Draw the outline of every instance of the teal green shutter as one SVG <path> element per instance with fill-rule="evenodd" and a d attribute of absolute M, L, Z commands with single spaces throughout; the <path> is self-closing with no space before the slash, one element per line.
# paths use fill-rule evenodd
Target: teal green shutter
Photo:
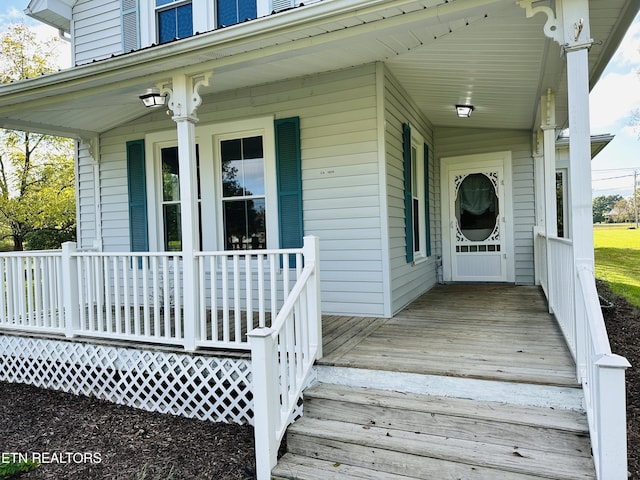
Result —
<path fill-rule="evenodd" d="M 290 118 L 280 119 L 274 121 L 275 135 L 276 169 L 278 193 L 279 233 L 280 248 L 300 248 L 303 244 L 303 218 L 300 137 L 299 116 Z"/>
<path fill-rule="evenodd" d="M 425 142 L 424 147 L 424 193 L 425 197 L 424 201 L 425 213 L 426 237 L 426 253 L 427 257 L 431 257 L 431 243 L 430 220 L 430 189 L 429 166 L 429 147 Z"/>
<path fill-rule="evenodd" d="M 407 124 L 403 124 L 402 129 L 403 158 L 404 176 L 405 231 L 406 251 L 406 262 L 409 263 L 413 262 L 414 256 L 413 233 L 412 198 L 411 155 L 411 127 Z"/>
<path fill-rule="evenodd" d="M 130 247 L 132 252 L 149 251 L 148 236 L 147 205 L 144 140 L 128 141 L 126 145 L 129 212 Z"/>

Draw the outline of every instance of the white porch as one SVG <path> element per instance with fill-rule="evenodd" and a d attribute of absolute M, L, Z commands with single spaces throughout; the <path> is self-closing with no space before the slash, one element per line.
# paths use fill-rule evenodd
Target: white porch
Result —
<path fill-rule="evenodd" d="M 222 413 L 204 417 L 215 420 L 252 421 L 255 425 L 259 478 L 266 478 L 275 464 L 277 448 L 307 384 L 317 376 L 322 381 L 361 382 L 360 386 L 486 400 L 548 405 L 558 408 L 584 408 L 588 418 L 597 478 L 619 478 L 626 471 L 624 373 L 627 361 L 611 353 L 591 273 L 572 266 L 571 241 L 536 234 L 537 271 L 558 323 L 548 313 L 538 288 L 473 285 L 437 287 L 391 319 L 344 317 L 326 317 L 323 333 L 320 320 L 316 240 L 307 237 L 304 249 L 267 252 L 213 252 L 196 254 L 197 294 L 196 317 L 184 317 L 181 274 L 170 267 L 180 263 L 180 255 L 79 253 L 66 244 L 64 252 L 31 252 L 1 256 L 0 262 L 4 288 L 0 297 L 0 329 L 3 333 L 3 379 L 98 396 L 134 406 L 196 417 L 220 406 Z M 251 352 L 251 359 L 225 354 L 175 352 L 194 346 Z M 279 258 L 296 256 L 296 269 L 281 269 Z M 147 344 L 165 345 L 171 350 L 156 351 Z M 483 382 L 501 386 L 496 393 Z M 130 347 L 113 347 L 113 340 Z"/>

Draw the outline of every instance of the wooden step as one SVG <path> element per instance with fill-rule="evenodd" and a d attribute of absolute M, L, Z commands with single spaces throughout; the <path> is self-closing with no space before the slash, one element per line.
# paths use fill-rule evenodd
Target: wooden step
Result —
<path fill-rule="evenodd" d="M 296 479 L 313 480 L 336 480 L 340 479 L 367 480 L 409 480 L 413 478 L 402 475 L 397 475 L 386 472 L 381 472 L 369 469 L 346 464 L 287 453 L 279 461 L 277 466 L 272 475 L 272 480 Z"/>
<path fill-rule="evenodd" d="M 520 480 L 537 478 L 568 479 L 595 479 L 585 416 L 580 412 L 508 405 L 494 402 L 484 402 L 325 384 L 318 384 L 305 392 L 304 417 L 289 428 L 287 436 L 288 453 L 282 458 L 273 473 L 276 478 L 340 479 L 420 478 L 455 479 L 503 479 Z"/>
<path fill-rule="evenodd" d="M 448 415 L 480 420 L 498 421 L 512 424 L 555 429 L 578 433 L 589 434 L 586 413 L 572 410 L 516 405 L 500 402 L 481 401 L 449 397 L 435 396 L 332 384 L 319 383 L 304 391 L 304 406 L 305 416 L 313 415 L 313 409 L 326 404 L 338 408 L 339 404 L 354 405 L 355 414 L 365 413 L 359 405 L 386 411 L 392 409 L 438 415 Z"/>
<path fill-rule="evenodd" d="M 480 440 L 471 441 L 454 438 L 335 421 L 306 418 L 293 425 L 288 433 L 288 452 L 373 469 L 385 472 L 419 478 L 518 478 L 522 475 L 531 478 L 540 477 L 544 478 L 574 480 L 593 478 L 593 464 L 590 457 L 522 448 L 518 445 L 509 446 L 497 445 Z"/>

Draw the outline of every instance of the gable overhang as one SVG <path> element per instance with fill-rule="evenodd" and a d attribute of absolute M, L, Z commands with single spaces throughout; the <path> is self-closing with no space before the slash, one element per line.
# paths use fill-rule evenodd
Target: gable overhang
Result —
<path fill-rule="evenodd" d="M 451 127 L 535 129 L 539 98 L 550 88 L 556 93 L 558 127 L 567 125 L 565 62 L 558 45 L 543 35 L 544 16 L 525 17 L 524 9 L 511 0 L 401 0 L 393 1 L 334 0 L 303 7 L 159 46 L 152 47 L 36 78 L 0 86 L 0 127 L 87 139 L 150 113 L 137 98 L 147 89 L 169 80 L 174 72 L 196 75 L 204 71 L 213 71 L 212 80 L 200 93 L 204 95 L 258 86 L 374 62 L 383 62 L 411 96 L 422 113 L 434 126 Z M 593 83 L 598 78 L 639 8 L 640 0 L 608 0 L 604 7 L 596 0 L 598 20 L 591 23 L 591 34 L 595 41 L 590 53 L 590 75 Z M 469 102 L 476 108 L 472 117 L 461 121 L 455 116 L 454 105 Z M 49 4 L 49 0 L 35 1 L 31 4 Z M 72 0 L 57 0 L 68 5 Z"/>
<path fill-rule="evenodd" d="M 69 33 L 72 16 L 72 10 L 77 0 L 31 0 L 24 12 L 30 17 L 64 32 Z"/>

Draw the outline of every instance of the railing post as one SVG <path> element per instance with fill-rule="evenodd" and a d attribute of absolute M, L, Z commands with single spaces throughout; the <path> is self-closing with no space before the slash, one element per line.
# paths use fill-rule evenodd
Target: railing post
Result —
<path fill-rule="evenodd" d="M 77 258 L 73 254 L 77 252 L 77 244 L 74 242 L 66 242 L 62 244 L 62 264 L 63 296 L 65 331 L 65 335 L 70 338 L 75 336 L 75 331 L 79 330 L 80 326 L 80 307 L 79 302 Z"/>
<path fill-rule="evenodd" d="M 598 469 L 597 478 L 605 480 L 610 479 L 627 479 L 626 409 L 625 388 L 625 369 L 631 366 L 625 358 L 614 354 L 606 354 L 594 359 L 596 380 L 595 384 L 597 427 L 599 459 L 596 463 Z"/>
<path fill-rule="evenodd" d="M 271 328 L 264 327 L 255 329 L 247 334 L 251 348 L 252 381 L 253 401 L 255 450 L 256 460 L 256 480 L 269 480 L 271 476 L 271 471 L 277 463 L 277 453 L 279 446 L 276 436 L 276 429 L 279 418 L 278 385 L 278 379 L 275 344 Z"/>
<path fill-rule="evenodd" d="M 307 294 L 307 305 L 309 320 L 309 340 L 311 348 L 316 350 L 316 360 L 321 359 L 323 355 L 322 340 L 322 319 L 321 308 L 320 285 L 320 257 L 319 238 L 315 236 L 304 236 L 303 252 L 305 265 L 313 265 L 314 269 L 312 274 L 309 279 Z"/>

